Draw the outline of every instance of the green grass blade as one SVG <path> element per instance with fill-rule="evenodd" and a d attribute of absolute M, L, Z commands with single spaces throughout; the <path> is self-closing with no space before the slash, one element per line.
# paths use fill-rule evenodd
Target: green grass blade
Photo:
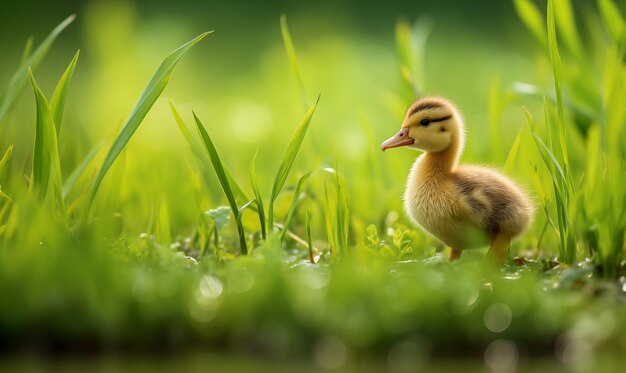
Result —
<path fill-rule="evenodd" d="M 217 151 L 209 135 L 198 117 L 193 112 L 193 114 L 197 129 L 205 149 L 208 155 L 221 187 L 228 201 L 235 219 L 238 220 L 239 216 L 239 210 L 231 187 L 223 165 Z M 243 228 L 240 223 L 238 226 L 242 254 L 247 254 L 247 246 L 243 232 Z"/>
<path fill-rule="evenodd" d="M 409 24 L 406 20 L 401 20 L 396 23 L 395 32 L 396 50 L 400 64 L 400 72 L 403 79 L 407 86 L 415 97 L 411 97 L 411 99 L 419 97 L 420 93 L 411 74 L 411 69 L 413 60 L 411 50 L 411 28 Z"/>
<path fill-rule="evenodd" d="M 311 264 L 316 264 L 315 258 L 313 250 L 312 238 L 311 231 L 311 226 L 310 228 L 311 222 L 310 211 L 307 211 L 306 218 L 305 227 L 306 235 L 306 239 L 308 250 L 309 256 L 309 260 Z"/>
<path fill-rule="evenodd" d="M 579 36 L 576 28 L 574 15 L 570 1 L 571 0 L 554 0 L 554 13 L 557 26 L 560 32 L 560 35 L 566 46 L 572 53 L 575 56 L 581 61 L 586 57 L 583 53 L 583 49 L 582 49 Z"/>
<path fill-rule="evenodd" d="M 0 181 L 2 178 L 5 170 L 8 163 L 12 156 L 13 152 L 13 146 L 11 143 L 0 160 Z"/>
<path fill-rule="evenodd" d="M 531 0 L 514 0 L 514 4 L 519 17 L 528 29 L 541 44 L 545 46 L 547 38 L 542 14 Z"/>
<path fill-rule="evenodd" d="M 421 16 L 413 25 L 402 19 L 396 23 L 395 32 L 396 52 L 400 67 L 400 74 L 405 84 L 407 95 L 406 97 L 408 101 L 412 101 L 422 96 L 424 77 L 424 49 L 429 36 L 433 27 L 433 23 L 430 18 Z"/>
<path fill-rule="evenodd" d="M 348 248 L 350 224 L 349 201 L 349 195 L 347 189 L 346 183 L 343 177 L 339 175 L 339 172 L 335 170 L 336 195 L 337 201 L 336 205 L 337 219 L 336 218 L 337 226 L 337 240 L 341 251 L 345 253 Z"/>
<path fill-rule="evenodd" d="M 172 242 L 170 215 L 169 207 L 167 201 L 165 197 L 163 197 L 158 205 L 156 213 L 155 222 L 155 237 L 160 243 L 168 245 Z"/>
<path fill-rule="evenodd" d="M 624 20 L 621 15 L 618 8 L 612 0 L 598 0 L 598 6 L 601 15 L 603 19 L 604 23 L 613 39 L 614 40 L 619 42 L 621 40 L 625 37 L 624 32 L 624 26 L 625 28 Z"/>
<path fill-rule="evenodd" d="M 67 94 L 67 89 L 70 81 L 73 75 L 80 52 L 80 50 L 76 52 L 76 53 L 60 79 L 54 91 L 50 102 L 50 106 L 53 116 L 57 134 L 59 133 Z"/>
<path fill-rule="evenodd" d="M 334 227 L 334 218 L 332 212 L 336 209 L 336 205 L 332 205 L 329 195 L 328 190 L 327 181 L 325 177 L 323 182 L 324 190 L 324 198 L 325 204 L 324 208 L 325 222 L 329 247 L 330 254 L 332 255 L 336 253 L 337 246 L 335 238 Z"/>
<path fill-rule="evenodd" d="M 237 228 L 239 236 L 240 242 L 241 247 L 245 247 L 246 249 L 241 251 L 244 255 L 248 254 L 247 245 L 245 236 L 245 232 L 243 227 L 242 218 L 244 213 L 248 208 L 253 209 L 254 205 L 257 201 L 254 199 L 249 201 L 240 207 L 238 211 L 238 215 L 236 223 L 237 223 Z"/>
<path fill-rule="evenodd" d="M 198 148 L 196 143 L 192 137 L 188 128 L 182 117 L 171 101 L 168 100 L 169 106 L 176 123 L 183 136 L 187 141 L 195 157 L 199 159 L 199 152 L 202 152 Z M 238 196 L 244 200 L 249 201 L 250 199 L 237 182 L 234 178 L 226 165 L 222 165 L 235 196 Z M 249 207 L 254 210 L 255 206 Z"/>
<path fill-rule="evenodd" d="M 294 46 L 292 40 L 291 35 L 288 28 L 287 22 L 287 18 L 285 14 L 280 16 L 281 32 L 285 48 L 290 64 L 292 71 L 296 78 L 300 91 L 302 99 L 303 105 L 305 108 L 309 106 L 308 98 L 303 80 L 300 71 Z"/>
<path fill-rule="evenodd" d="M 346 181 L 338 172 L 335 168 L 329 167 L 325 167 L 321 169 L 325 174 L 323 186 L 324 186 L 324 209 L 326 228 L 330 252 L 334 255 L 347 252 L 349 237 L 350 223 L 349 200 Z M 328 187 L 329 179 L 331 184 L 332 190 Z"/>
<path fill-rule="evenodd" d="M 415 60 L 413 50 L 413 44 L 411 26 L 406 20 L 399 20 L 396 24 L 395 31 L 396 51 L 398 60 L 400 64 L 400 73 L 402 78 L 411 95 L 408 100 L 413 100 L 421 96 L 420 91 L 414 78 L 412 69 L 415 65 Z"/>
<path fill-rule="evenodd" d="M 588 132 L 588 137 L 586 143 L 586 149 L 585 154 L 586 158 L 585 183 L 584 187 L 586 196 L 592 196 L 599 179 L 598 175 L 598 171 L 600 163 L 600 125 L 593 125 Z"/>
<path fill-rule="evenodd" d="M 249 201 L 250 199 L 243 189 L 232 175 L 232 173 L 226 165 L 224 165 L 224 168 L 225 172 L 230 184 L 235 196 L 239 196 L 241 198 L 246 201 Z M 250 207 L 252 210 L 256 210 L 256 206 L 254 205 Z"/>
<path fill-rule="evenodd" d="M 559 162 L 556 158 L 553 153 L 545 143 L 541 139 L 535 132 L 531 132 L 537 144 L 537 148 L 538 148 L 543 159 L 546 164 L 546 166 L 550 167 L 550 164 L 553 164 L 559 175 L 562 181 L 566 180 L 565 174 Z"/>
<path fill-rule="evenodd" d="M 219 182 L 226 196 L 234 216 L 238 217 L 238 207 L 232 190 L 227 177 L 222 163 L 218 153 L 211 139 L 202 123 L 195 113 L 193 113 L 194 118 L 198 132 L 206 151 L 209 156 L 210 160 Z"/>
<path fill-rule="evenodd" d="M 547 94 L 540 88 L 531 84 L 523 82 L 516 82 L 511 85 L 511 89 L 514 93 L 527 96 L 534 97 L 541 100 L 546 99 L 553 103 L 556 103 L 556 97 L 552 94 Z M 563 105 L 570 111 L 574 112 L 588 121 L 592 121 L 598 118 L 598 112 L 591 106 L 586 103 L 575 103 L 565 97 L 563 99 Z"/>
<path fill-rule="evenodd" d="M 41 200 L 44 199 L 47 193 L 49 183 L 52 182 L 53 190 L 55 194 L 55 198 L 61 208 L 64 210 L 64 205 L 62 195 L 60 162 L 59 157 L 56 131 L 52 114 L 47 101 L 43 93 L 37 84 L 31 70 L 29 68 L 29 75 L 32 87 L 36 100 L 37 111 L 35 145 L 33 159 L 33 168 L 31 180 L 31 185 Z"/>
<path fill-rule="evenodd" d="M 79 179 L 81 175 L 83 175 L 88 166 L 98 153 L 104 144 L 101 142 L 91 150 L 85 157 L 81 162 L 71 173 L 66 179 L 63 184 L 62 193 L 65 200 L 74 187 L 76 183 Z"/>
<path fill-rule="evenodd" d="M 0 199 L 3 199 L 10 203 L 13 203 L 13 200 L 7 195 L 2 191 L 2 190 L 0 185 Z M 0 220 L 1 222 L 1 218 Z"/>
<path fill-rule="evenodd" d="M 170 100 L 168 100 L 168 104 L 177 125 L 179 129 L 183 136 L 190 145 L 194 145 L 190 132 L 186 124 L 177 110 L 173 104 Z"/>
<path fill-rule="evenodd" d="M 20 61 L 20 65 L 18 66 L 23 66 L 27 64 L 28 59 L 31 55 L 32 49 L 34 42 L 34 38 L 35 37 L 31 36 L 27 39 L 24 49 L 21 60 Z"/>
<path fill-rule="evenodd" d="M 304 175 L 299 179 L 295 189 L 291 204 L 290 205 L 287 216 L 285 220 L 284 226 L 280 236 L 280 240 L 282 243 L 287 232 L 292 218 L 299 200 L 300 200 L 301 189 L 303 184 L 304 184 L 311 174 L 310 172 Z"/>
<path fill-rule="evenodd" d="M 269 220 L 268 228 L 273 230 L 273 205 L 284 185 L 288 176 L 307 131 L 316 108 L 320 97 L 319 95 L 316 102 L 310 107 L 301 123 L 294 133 L 282 158 L 279 167 L 275 176 L 271 193 L 268 218 Z"/>
<path fill-rule="evenodd" d="M 518 154 L 522 136 L 522 130 L 520 130 L 517 135 L 513 143 L 509 152 L 503 169 L 508 172 L 509 171 L 511 171 L 514 164 L 517 158 L 517 154 Z"/>
<path fill-rule="evenodd" d="M 42 42 L 37 48 L 19 67 L 10 79 L 2 102 L 0 105 L 0 123 L 12 108 L 19 94 L 26 84 L 28 77 L 28 70 L 36 67 L 47 53 L 54 42 L 61 32 L 70 24 L 74 21 L 76 17 L 75 15 L 71 15 L 54 28 L 51 32 Z"/>
<path fill-rule="evenodd" d="M 247 202 L 238 209 L 238 219 L 241 220 L 241 218 L 244 212 L 255 203 L 258 202 L 254 199 Z"/>
<path fill-rule="evenodd" d="M 52 117 L 49 112 L 49 108 L 45 98 L 36 84 L 31 73 L 30 76 L 32 85 L 36 100 L 36 122 L 35 139 L 33 153 L 32 170 L 30 180 L 29 191 L 36 193 L 42 201 L 47 191 L 51 168 L 50 163 L 51 159 L 47 150 L 48 146 L 46 143 L 46 127 L 45 121 L 52 121 Z M 54 122 L 50 125 L 54 126 Z"/>
<path fill-rule="evenodd" d="M 553 69 L 554 81 L 557 106 L 557 119 L 559 140 L 561 149 L 562 160 L 564 167 L 568 168 L 568 160 L 564 118 L 562 80 L 562 62 L 560 56 L 556 35 L 555 20 L 554 0 L 548 0 L 547 22 L 548 26 L 548 45 L 550 57 Z"/>
<path fill-rule="evenodd" d="M 259 218 L 261 229 L 262 238 L 265 240 L 267 236 L 266 221 L 265 213 L 264 209 L 263 200 L 258 186 L 256 174 L 256 160 L 258 153 L 258 147 L 252 161 L 250 172 L 250 178 L 251 184 L 255 198 L 257 202 L 257 211 Z"/>
<path fill-rule="evenodd" d="M 111 166 L 120 153 L 124 148 L 166 86 L 175 66 L 186 52 L 208 35 L 211 32 L 205 32 L 180 47 L 166 57 L 157 70 L 144 90 L 130 115 L 127 119 L 121 131 L 108 153 L 92 185 L 87 210 L 91 204 L 100 185 L 104 177 Z"/>

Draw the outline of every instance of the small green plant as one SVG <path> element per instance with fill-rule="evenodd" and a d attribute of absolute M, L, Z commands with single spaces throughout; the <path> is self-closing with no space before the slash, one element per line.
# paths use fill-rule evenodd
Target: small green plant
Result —
<path fill-rule="evenodd" d="M 194 113 L 194 118 L 199 135 L 223 190 L 237 224 L 241 251 L 244 255 L 248 253 L 244 229 L 241 219 L 242 212 L 249 207 L 256 209 L 261 225 L 261 233 L 264 239 L 267 235 L 265 225 L 265 213 L 261 196 L 256 179 L 255 163 L 256 155 L 253 160 L 250 174 L 250 178 L 255 198 L 246 202 L 240 209 L 236 201 L 234 184 L 238 190 L 242 190 L 227 172 L 211 139 L 198 117 Z M 273 234 L 274 218 L 274 203 L 283 188 L 309 126 L 317 105 L 317 100 L 307 112 L 303 120 L 293 135 L 282 158 L 274 180 L 270 201 L 267 226 L 271 229 L 269 234 Z M 186 125 L 171 102 L 170 108 L 182 133 L 187 134 Z M 286 223 L 283 227 L 283 232 L 280 236 L 281 243 L 285 236 L 288 223 L 291 218 L 295 204 L 295 200 L 290 209 Z M 298 182 L 297 191 L 301 187 L 306 177 Z M 297 200 L 299 192 L 293 198 Z M 193 148 L 193 141 L 189 140 Z M 245 195 L 242 191 L 238 194 Z"/>

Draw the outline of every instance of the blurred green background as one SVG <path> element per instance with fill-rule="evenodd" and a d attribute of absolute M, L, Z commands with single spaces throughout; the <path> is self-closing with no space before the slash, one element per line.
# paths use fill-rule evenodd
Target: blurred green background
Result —
<path fill-rule="evenodd" d="M 0 157 L 12 143 L 14 152 L 0 173 L 1 191 L 11 198 L 0 200 L 0 351 L 155 351 L 184 349 L 276 358 L 305 357 L 323 369 L 349 366 L 365 355 L 384 368 L 401 371 L 424 367 L 429 359 L 471 357 L 492 370 L 509 370 L 527 357 L 539 355 L 568 369 L 593 367 L 598 355 L 611 355 L 608 368 L 626 344 L 624 238 L 626 230 L 623 185 L 626 76 L 624 61 L 626 1 L 555 1 L 558 38 L 563 67 L 564 117 L 560 117 L 553 70 L 555 45 L 528 30 L 528 18 L 519 17 L 515 4 L 536 4 L 540 30 L 545 30 L 546 1 L 283 1 L 269 2 L 29 1 L 0 3 L 0 93 L 19 65 L 26 40 L 33 34 L 36 45 L 69 14 L 77 15 L 33 72 L 47 98 L 78 48 L 81 54 L 70 86 L 58 143 L 63 182 L 96 146 L 103 144 L 65 200 L 70 211 L 66 222 L 29 194 L 37 111 L 31 88 L 27 83 L 11 112 L 0 121 Z M 402 72 L 403 65 L 422 95 L 446 96 L 460 108 L 466 123 L 467 139 L 462 161 L 497 167 L 519 182 L 535 200 L 538 214 L 530 231 L 514 243 L 506 268 L 493 272 L 479 253 L 466 253 L 460 262 L 446 262 L 447 249 L 411 225 L 402 210 L 402 195 L 408 170 L 417 153 L 403 149 L 382 154 L 378 145 L 398 130 L 406 109 L 416 97 Z M 192 110 L 200 117 L 235 181 L 251 196 L 250 167 L 255 151 L 258 183 L 267 204 L 276 169 L 294 131 L 317 94 L 322 96 L 285 188 L 276 201 L 276 221 L 282 223 L 293 200 L 297 206 L 290 228 L 301 240 L 260 240 L 258 217 L 249 209 L 242 217 L 251 256 L 240 255 L 234 218 L 222 228 L 204 212 L 227 203 L 207 156 L 192 150 L 173 119 L 168 100 L 178 109 L 194 137 Z M 113 139 L 162 59 L 186 41 L 209 29 L 215 31 L 182 58 L 163 93 L 104 179 L 88 218 L 84 221 L 84 197 Z M 306 93 L 305 104 L 282 41 L 280 15 L 286 15 Z M 331 254 L 330 215 L 347 213 L 347 245 Z M 298 177 L 315 170 L 301 196 L 293 196 Z M 308 264 L 307 226 L 320 264 Z M 319 170 L 334 167 L 345 184 Z M 344 196 L 333 194 L 334 182 L 348 187 Z M 557 144 L 558 125 L 563 122 L 564 142 Z M 574 175 L 561 181 L 558 170 Z M 248 202 L 238 195 L 238 207 Z"/>

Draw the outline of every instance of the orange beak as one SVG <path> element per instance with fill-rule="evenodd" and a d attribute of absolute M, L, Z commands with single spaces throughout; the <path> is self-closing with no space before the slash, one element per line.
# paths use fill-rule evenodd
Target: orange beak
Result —
<path fill-rule="evenodd" d="M 409 137 L 409 129 L 410 128 L 406 127 L 401 129 L 398 133 L 381 144 L 381 150 L 384 151 L 387 149 L 392 148 L 413 144 L 415 140 Z"/>

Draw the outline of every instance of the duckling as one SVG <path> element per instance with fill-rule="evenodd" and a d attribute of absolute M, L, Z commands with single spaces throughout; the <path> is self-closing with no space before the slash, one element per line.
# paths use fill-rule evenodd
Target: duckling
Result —
<path fill-rule="evenodd" d="M 421 99 L 412 104 L 407 111 L 400 132 L 381 144 L 381 150 L 403 146 L 424 151 L 414 162 L 409 175 L 404 196 L 404 207 L 411 219 L 424 230 L 451 248 L 450 260 L 459 259 L 462 250 L 490 246 L 489 251 L 500 265 L 504 265 L 511 240 L 525 231 L 531 221 L 534 209 L 528 197 L 513 181 L 492 169 L 475 166 L 457 166 L 464 144 L 464 127 L 462 119 L 454 105 L 442 98 L 429 97 Z"/>

